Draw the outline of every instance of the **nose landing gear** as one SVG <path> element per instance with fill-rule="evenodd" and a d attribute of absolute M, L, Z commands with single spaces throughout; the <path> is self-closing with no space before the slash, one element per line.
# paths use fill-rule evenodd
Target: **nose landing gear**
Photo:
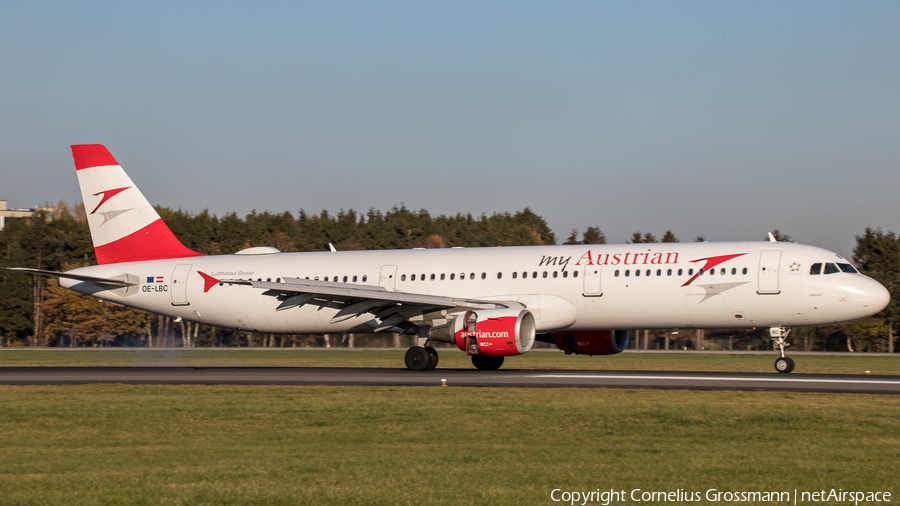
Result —
<path fill-rule="evenodd" d="M 775 368 L 778 373 L 789 373 L 793 371 L 795 365 L 793 360 L 785 356 L 784 349 L 791 345 L 785 341 L 791 330 L 781 326 L 770 328 L 770 334 L 776 349 L 779 353 L 779 357 L 775 360 Z"/>

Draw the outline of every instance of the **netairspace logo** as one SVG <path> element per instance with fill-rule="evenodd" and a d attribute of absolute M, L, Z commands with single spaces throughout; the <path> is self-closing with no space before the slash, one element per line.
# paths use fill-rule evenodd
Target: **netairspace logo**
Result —
<path fill-rule="evenodd" d="M 754 503 L 765 502 L 777 504 L 812 504 L 825 502 L 850 504 L 891 502 L 891 492 L 881 491 L 847 491 L 840 488 L 831 490 L 803 491 L 796 489 L 792 491 L 721 491 L 717 489 L 708 489 L 704 492 L 678 489 L 674 491 L 647 491 L 640 489 L 625 490 L 565 491 L 556 488 L 549 494 L 552 501 L 572 506 L 577 505 L 598 504 L 605 506 L 615 503 L 652 503 L 656 504 L 670 502 L 679 503 L 694 502 L 717 503 Z"/>

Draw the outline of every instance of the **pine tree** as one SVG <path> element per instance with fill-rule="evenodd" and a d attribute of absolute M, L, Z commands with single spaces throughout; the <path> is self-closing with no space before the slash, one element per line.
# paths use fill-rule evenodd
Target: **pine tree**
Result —
<path fill-rule="evenodd" d="M 8 343 L 14 340 L 24 340 L 34 327 L 33 317 L 32 292 L 30 275 L 24 273 L 7 270 L 6 267 L 20 267 L 25 266 L 24 254 L 19 244 L 15 243 L 8 247 L 0 272 L 0 335 Z"/>
<path fill-rule="evenodd" d="M 893 232 L 884 232 L 880 229 L 867 228 L 863 236 L 856 236 L 857 243 L 853 252 L 853 258 L 858 270 L 878 281 L 888 289 L 891 299 L 886 309 L 874 317 L 882 322 L 885 327 L 884 334 L 884 351 L 893 352 L 893 333 L 897 317 L 900 312 L 900 270 L 900 238 Z"/>
<path fill-rule="evenodd" d="M 606 244 L 606 238 L 601 229 L 597 227 L 588 227 L 585 232 L 583 236 L 583 244 Z"/>

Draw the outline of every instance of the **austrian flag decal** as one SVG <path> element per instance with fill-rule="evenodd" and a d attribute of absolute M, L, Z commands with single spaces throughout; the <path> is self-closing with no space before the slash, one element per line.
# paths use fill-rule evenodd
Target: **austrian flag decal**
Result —
<path fill-rule="evenodd" d="M 162 283 L 164 282 L 164 278 L 163 276 L 159 276 L 153 277 L 155 276 L 150 276 L 146 278 L 146 282 L 149 283 Z"/>

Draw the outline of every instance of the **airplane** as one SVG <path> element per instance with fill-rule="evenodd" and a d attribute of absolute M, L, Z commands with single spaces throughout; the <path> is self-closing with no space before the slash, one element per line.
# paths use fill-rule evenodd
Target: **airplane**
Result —
<path fill-rule="evenodd" d="M 356 251 L 331 251 L 287 253 L 265 246 L 251 247 L 229 255 L 209 256 L 190 250 L 177 239 L 109 151 L 101 144 L 71 146 L 98 264 L 62 272 L 23 268 L 12 269 L 56 277 L 63 287 L 113 303 L 198 323 L 253 332 L 298 334 L 390 332 L 415 335 L 415 343 L 405 354 L 405 366 L 412 371 L 434 370 L 439 360 L 433 343 L 450 343 L 468 354 L 477 369 L 497 370 L 506 357 L 527 353 L 537 341 L 553 344 L 567 354 L 610 355 L 627 349 L 630 329 L 767 328 L 778 356 L 774 365 L 779 374 L 792 372 L 795 362 L 784 354 L 790 328 L 834 324 L 872 316 L 888 306 L 889 292 L 877 281 L 858 272 L 850 262 L 833 252 L 812 246 L 776 241 L 770 233 L 768 242 L 655 243 Z"/>

